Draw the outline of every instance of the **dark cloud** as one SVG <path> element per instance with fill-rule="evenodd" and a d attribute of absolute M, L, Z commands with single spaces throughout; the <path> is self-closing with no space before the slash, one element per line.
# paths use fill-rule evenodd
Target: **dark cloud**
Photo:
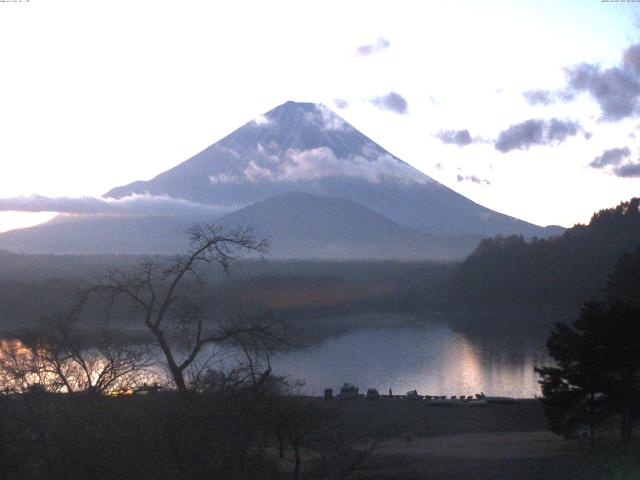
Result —
<path fill-rule="evenodd" d="M 640 177 L 640 161 L 621 165 L 614 168 L 613 171 L 616 175 L 620 177 L 631 178 L 636 178 Z"/>
<path fill-rule="evenodd" d="M 389 48 L 390 44 L 389 40 L 379 37 L 375 43 L 362 45 L 357 47 L 356 51 L 357 55 L 364 56 L 368 56 L 379 52 L 388 48 Z"/>
<path fill-rule="evenodd" d="M 563 142 L 570 136 L 576 135 L 582 128 L 578 122 L 558 120 L 554 118 L 548 121 L 537 119 L 531 119 L 521 123 L 513 125 L 500 133 L 494 145 L 496 149 L 504 153 L 517 149 L 521 150 L 525 150 L 534 145 L 545 145 L 558 144 Z"/>
<path fill-rule="evenodd" d="M 557 103 L 559 102 L 566 103 L 573 101 L 575 97 L 575 93 L 568 89 L 554 90 L 535 89 L 521 93 L 529 105 L 535 106 L 540 105 L 545 106 Z"/>
<path fill-rule="evenodd" d="M 528 149 L 531 145 L 544 143 L 543 128 L 544 130 L 544 120 L 539 120 L 531 119 L 521 123 L 511 126 L 506 130 L 501 132 L 495 144 L 496 149 L 504 153 L 516 149 Z"/>
<path fill-rule="evenodd" d="M 567 83 L 563 89 L 555 90 L 549 90 L 539 89 L 523 92 L 523 96 L 530 105 L 548 105 L 558 102 L 573 102 L 578 94 L 586 94 L 596 101 L 602 113 L 601 120 L 610 121 L 616 121 L 626 118 L 640 115 L 640 43 L 629 46 L 623 53 L 619 65 L 608 68 L 604 68 L 596 64 L 582 63 L 566 69 Z"/>
<path fill-rule="evenodd" d="M 589 165 L 591 168 L 604 169 L 608 167 L 613 167 L 608 171 L 619 177 L 630 178 L 640 177 L 640 160 L 633 162 L 628 162 L 631 152 L 628 147 L 616 148 L 606 150 L 599 156 L 594 159 Z"/>
<path fill-rule="evenodd" d="M 468 175 L 464 176 L 459 174 L 457 176 L 457 182 L 468 181 L 470 181 L 477 184 L 484 185 L 489 185 L 492 183 L 488 180 L 484 179 L 482 179 L 474 175 Z"/>
<path fill-rule="evenodd" d="M 602 69 L 600 66 L 586 63 L 580 64 L 567 70 L 568 80 L 568 92 L 587 93 L 598 103 L 602 112 L 602 119 L 609 121 L 614 121 L 640 114 L 640 44 L 636 44 L 627 48 L 623 55 L 619 66 L 606 69 Z"/>
<path fill-rule="evenodd" d="M 341 98 L 338 98 L 334 99 L 334 101 L 335 106 L 339 109 L 343 109 L 348 108 L 349 104 L 347 100 Z"/>
<path fill-rule="evenodd" d="M 631 153 L 628 147 L 622 148 L 615 148 L 606 150 L 599 156 L 594 159 L 589 165 L 594 168 L 603 168 L 607 166 L 618 165 L 625 159 L 629 157 Z"/>
<path fill-rule="evenodd" d="M 637 76 L 640 76 L 640 44 L 636 44 L 629 47 L 623 54 L 622 65 L 623 69 Z"/>
<path fill-rule="evenodd" d="M 406 114 L 408 110 L 408 103 L 404 97 L 398 93 L 392 91 L 386 95 L 377 97 L 371 100 L 373 104 L 377 106 L 382 109 L 391 111 L 400 114 Z"/>
<path fill-rule="evenodd" d="M 45 211 L 78 214 L 95 214 L 145 216 L 197 215 L 202 214 L 219 215 L 230 212 L 230 208 L 226 208 L 196 203 L 167 196 L 133 195 L 119 199 L 87 197 L 60 197 L 54 198 L 35 195 L 26 197 L 0 198 L 0 211 L 41 212 Z"/>
<path fill-rule="evenodd" d="M 557 98 L 562 102 L 567 103 L 572 102 L 575 98 L 575 93 L 567 89 L 566 89 L 556 92 L 557 96 Z"/>
<path fill-rule="evenodd" d="M 453 144 L 457 145 L 461 147 L 468 145 L 474 141 L 470 134 L 468 130 L 464 129 L 465 130 L 444 130 L 439 132 L 436 137 L 446 144 Z"/>
<path fill-rule="evenodd" d="M 522 93 L 522 95 L 525 99 L 530 105 L 550 105 L 556 101 L 554 92 L 547 90 L 536 89 L 538 90 L 530 90 Z"/>
<path fill-rule="evenodd" d="M 579 123 L 570 121 L 563 121 L 554 118 L 550 120 L 547 133 L 548 141 L 561 143 L 565 141 L 567 137 L 576 135 L 581 128 Z"/>

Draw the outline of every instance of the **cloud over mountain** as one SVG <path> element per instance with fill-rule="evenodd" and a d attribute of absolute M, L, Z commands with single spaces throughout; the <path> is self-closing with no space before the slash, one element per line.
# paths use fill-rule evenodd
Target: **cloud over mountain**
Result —
<path fill-rule="evenodd" d="M 133 194 L 119 199 L 88 197 L 58 197 L 54 198 L 36 195 L 24 197 L 0 198 L 0 211 L 41 212 L 45 211 L 74 214 L 142 216 L 203 215 L 221 215 L 229 212 L 231 208 L 197 203 L 186 200 L 173 198 L 167 195 Z"/>
<path fill-rule="evenodd" d="M 282 152 L 279 145 L 275 144 L 264 146 L 259 144 L 256 154 L 238 174 L 221 173 L 217 175 L 210 175 L 209 180 L 212 184 L 249 182 L 254 183 L 262 181 L 275 182 L 289 182 L 312 181 L 333 177 L 350 177 L 363 179 L 371 183 L 377 183 L 384 179 L 405 182 L 425 183 L 428 178 L 414 170 L 403 168 L 396 158 L 389 154 L 381 151 L 372 143 L 363 145 L 360 151 L 346 157 L 340 157 L 330 148 L 325 146 L 308 149 L 299 149 L 289 148 Z"/>
<path fill-rule="evenodd" d="M 348 126 L 345 121 L 322 104 L 318 104 L 315 109 L 313 109 L 305 113 L 305 120 L 313 125 L 328 131 L 337 130 L 346 130 Z"/>

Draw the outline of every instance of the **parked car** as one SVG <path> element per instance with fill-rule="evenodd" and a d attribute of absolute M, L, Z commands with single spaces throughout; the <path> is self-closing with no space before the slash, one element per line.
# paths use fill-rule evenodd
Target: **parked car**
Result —
<path fill-rule="evenodd" d="M 358 388 L 353 385 L 349 383 L 344 383 L 340 390 L 338 398 L 344 400 L 352 400 L 358 398 Z"/>
<path fill-rule="evenodd" d="M 144 395 L 155 394 L 161 391 L 161 387 L 156 383 L 152 385 L 148 385 L 145 383 L 144 385 L 133 390 L 133 395 Z"/>
<path fill-rule="evenodd" d="M 406 399 L 411 400 L 417 400 L 421 398 L 418 394 L 416 390 L 411 390 L 406 393 Z"/>
<path fill-rule="evenodd" d="M 369 388 L 366 393 L 366 399 L 371 400 L 378 400 L 380 396 L 378 390 L 374 388 Z"/>

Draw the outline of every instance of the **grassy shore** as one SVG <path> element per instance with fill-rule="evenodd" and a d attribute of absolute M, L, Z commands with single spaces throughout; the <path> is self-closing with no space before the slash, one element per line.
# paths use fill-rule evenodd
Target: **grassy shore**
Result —
<path fill-rule="evenodd" d="M 593 479 L 636 480 L 640 478 L 639 450 L 620 451 L 614 436 L 600 438 L 596 449 L 583 440 L 566 441 L 548 431 L 540 403 L 535 400 L 520 400 L 510 404 L 467 405 L 435 407 L 422 400 L 391 399 L 342 401 L 305 397 L 264 395 L 248 391 L 238 396 L 195 395 L 181 398 L 173 392 L 138 397 L 114 398 L 84 394 L 33 394 L 0 397 L 0 479 L 114 479 L 130 478 L 159 480 L 221 478 L 239 480 L 288 480 L 294 477 L 294 447 L 291 434 L 299 440 L 300 480 L 324 478 L 383 479 L 481 479 L 554 480 Z M 284 459 L 279 456 L 278 433 L 282 434 Z M 324 455 L 324 468 L 331 474 L 320 475 L 319 463 Z M 339 470 L 349 472 L 350 476 L 335 476 Z M 358 460 L 357 469 L 350 468 L 352 460 Z"/>
<path fill-rule="evenodd" d="M 511 404 L 491 404 L 473 407 L 464 405 L 448 407 L 430 406 L 428 401 L 412 401 L 397 399 L 383 399 L 376 401 L 327 401 L 327 403 L 339 403 L 339 407 L 354 424 L 352 428 L 361 428 L 365 425 L 379 433 L 382 438 L 363 470 L 355 474 L 355 478 L 387 479 L 425 479 L 444 480 L 493 479 L 538 480 L 601 479 L 640 480 L 640 463 L 637 449 L 623 451 L 618 448 L 615 431 L 601 436 L 594 448 L 585 440 L 565 440 L 549 431 L 540 402 L 534 399 L 517 401 Z"/>

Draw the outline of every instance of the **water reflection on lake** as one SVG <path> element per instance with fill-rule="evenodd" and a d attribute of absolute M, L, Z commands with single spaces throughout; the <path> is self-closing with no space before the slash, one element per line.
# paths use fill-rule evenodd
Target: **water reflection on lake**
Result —
<path fill-rule="evenodd" d="M 286 373 L 295 378 L 305 380 L 304 393 L 321 395 L 328 386 L 336 391 L 343 382 L 355 383 L 363 394 L 370 386 L 386 394 L 390 387 L 395 394 L 403 394 L 409 390 L 417 389 L 419 394 L 438 395 L 469 395 L 483 391 L 489 395 L 520 397 L 532 397 L 540 394 L 538 379 L 533 367 L 550 364 L 544 346 L 544 334 L 534 337 L 517 335 L 465 334 L 439 322 L 388 327 L 361 328 L 332 336 L 301 351 L 292 352 L 273 361 L 276 373 Z"/>

